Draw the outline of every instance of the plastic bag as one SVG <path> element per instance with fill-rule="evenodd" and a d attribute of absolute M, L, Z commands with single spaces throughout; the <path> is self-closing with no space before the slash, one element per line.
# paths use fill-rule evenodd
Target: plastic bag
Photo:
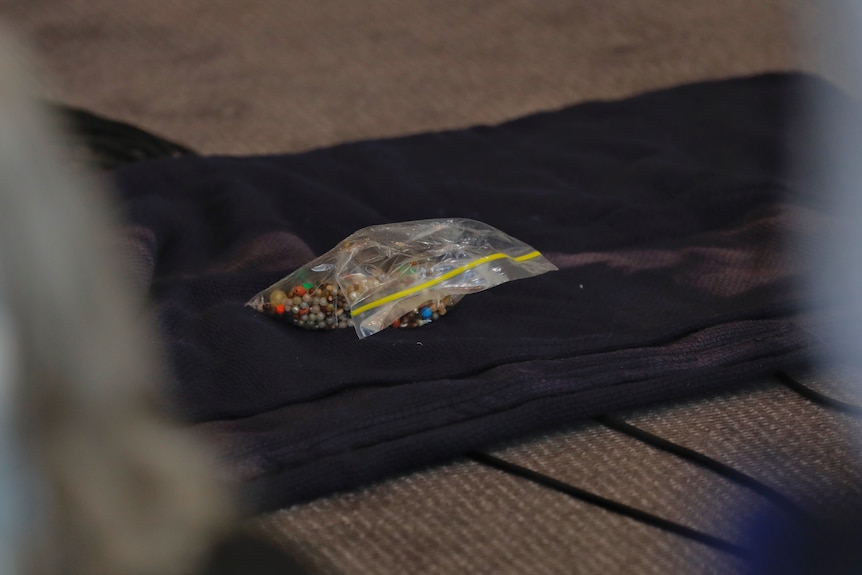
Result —
<path fill-rule="evenodd" d="M 304 328 L 320 330 L 353 327 L 361 339 L 388 327 L 419 327 L 440 318 L 465 295 L 478 292 L 509 281 L 533 276 L 558 269 L 532 247 L 487 224 L 469 219 L 436 219 L 378 225 L 361 229 L 345 239 L 329 251 L 254 296 L 246 305 Z"/>

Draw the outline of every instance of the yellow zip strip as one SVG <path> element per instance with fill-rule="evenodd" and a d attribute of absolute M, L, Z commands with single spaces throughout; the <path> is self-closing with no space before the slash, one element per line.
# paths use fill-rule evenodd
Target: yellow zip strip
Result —
<path fill-rule="evenodd" d="M 400 291 L 366 304 L 358 308 L 351 310 L 351 316 L 357 316 L 369 310 L 399 299 L 413 294 L 443 282 L 455 276 L 488 262 L 505 258 L 518 262 L 526 261 L 541 256 L 540 251 L 534 251 L 527 254 L 516 257 L 512 257 L 502 253 L 496 253 L 478 259 L 458 268 L 451 270 L 443 275 L 423 283 Z"/>

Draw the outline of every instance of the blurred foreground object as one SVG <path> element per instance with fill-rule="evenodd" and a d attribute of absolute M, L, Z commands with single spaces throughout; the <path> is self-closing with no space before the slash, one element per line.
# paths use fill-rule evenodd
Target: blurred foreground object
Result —
<path fill-rule="evenodd" d="M 820 70 L 829 72 L 830 79 L 851 92 L 850 98 L 813 90 L 798 104 L 802 120 L 795 126 L 797 138 L 807 143 L 802 156 L 794 158 L 796 174 L 811 192 L 811 201 L 803 207 L 827 225 L 809 241 L 790 246 L 794 256 L 805 259 L 810 272 L 804 280 L 808 308 L 820 314 L 819 348 L 814 359 L 818 370 L 826 374 L 842 373 L 849 383 L 838 398 L 826 397 L 825 406 L 843 405 L 845 414 L 858 417 L 857 406 L 862 404 L 862 370 L 862 225 L 862 108 L 858 99 L 862 85 L 862 69 L 858 57 L 862 52 L 862 4 L 854 0 L 829 0 L 815 4 L 798 3 L 799 18 L 808 47 Z M 808 510 L 810 514 L 805 522 L 791 523 L 773 514 L 764 513 L 751 530 L 754 547 L 758 552 L 746 573 L 761 575 L 849 574 L 862 572 L 862 518 L 857 514 L 858 494 L 829 492 L 828 501 Z M 855 437 L 858 455 L 860 437 Z"/>
<path fill-rule="evenodd" d="M 840 309 L 827 324 L 827 343 L 822 360 L 828 367 L 862 366 L 862 230 L 862 161 L 862 115 L 858 103 L 862 88 L 862 69 L 858 57 L 862 52 L 862 4 L 853 0 L 830 0 L 804 14 L 812 18 L 804 18 L 811 47 L 822 68 L 835 67 L 838 83 L 853 91 L 851 103 L 833 101 L 816 92 L 805 105 L 809 116 L 810 144 L 808 156 L 799 159 L 808 185 L 822 193 L 822 209 L 834 222 L 823 236 L 822 240 L 809 247 L 812 267 L 809 286 L 814 307 L 828 306 L 830 310 Z M 854 399 L 862 399 L 857 388 Z"/>
<path fill-rule="evenodd" d="M 7 310 L 8 320 L 0 323 L 0 343 L 6 342 L 7 354 L 0 348 L 0 392 L 1 431 L 11 447 L 0 483 L 5 498 L 17 493 L 18 517 L 6 514 L 7 525 L 27 526 L 27 532 L 7 531 L 0 533 L 19 552 L 17 572 L 36 573 L 155 575 L 190 573 L 223 530 L 229 514 L 227 500 L 217 485 L 204 448 L 168 418 L 158 393 L 165 379 L 154 343 L 155 337 L 142 327 L 143 301 L 135 301 L 113 245 L 107 198 L 80 174 L 70 173 L 58 155 L 58 133 L 29 95 L 29 79 L 17 64 L 23 59 L 4 33 L 0 33 L 0 310 Z"/>

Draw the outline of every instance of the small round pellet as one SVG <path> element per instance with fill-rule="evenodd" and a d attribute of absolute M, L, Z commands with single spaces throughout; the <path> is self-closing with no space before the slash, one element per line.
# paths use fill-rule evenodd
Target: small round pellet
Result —
<path fill-rule="evenodd" d="M 269 300 L 262 305 L 262 310 L 267 314 L 289 322 L 304 329 L 317 330 L 343 329 L 352 327 L 350 306 L 365 297 L 369 290 L 383 283 L 374 277 L 357 277 L 345 285 L 346 289 L 342 290 L 335 283 L 304 283 L 287 290 L 273 290 L 269 295 Z M 412 328 L 419 327 L 436 320 L 445 315 L 456 300 L 449 296 L 426 301 L 394 320 L 390 326 L 397 328 Z M 403 283 L 406 288 L 411 284 L 411 278 L 405 278 Z"/>
<path fill-rule="evenodd" d="M 272 291 L 269 297 L 270 302 L 273 306 L 280 305 L 284 304 L 287 299 L 287 295 L 283 290 L 277 289 Z"/>

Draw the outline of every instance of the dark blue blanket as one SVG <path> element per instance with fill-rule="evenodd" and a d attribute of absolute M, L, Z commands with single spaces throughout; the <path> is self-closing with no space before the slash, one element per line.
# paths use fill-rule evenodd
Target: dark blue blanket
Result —
<path fill-rule="evenodd" d="M 742 384 L 805 357 L 807 338 L 791 319 L 800 304 L 798 280 L 802 265 L 782 253 L 783 242 L 809 207 L 784 170 L 790 153 L 788 129 L 800 92 L 815 81 L 794 75 L 770 75 L 680 87 L 617 102 L 588 103 L 495 126 L 355 143 L 293 155 L 239 158 L 218 157 L 154 160 L 116 171 L 116 180 L 128 221 L 124 235 L 138 276 L 151 295 L 174 375 L 170 390 L 184 417 L 221 447 L 225 474 L 242 487 L 255 510 L 272 509 L 456 457 L 465 451 L 616 410 Z M 465 217 L 484 221 L 534 246 L 562 269 L 467 297 L 447 317 L 417 330 L 386 330 L 360 341 L 352 331 L 310 332 L 275 321 L 243 306 L 249 297 L 362 227 L 380 223 L 439 217 Z"/>

